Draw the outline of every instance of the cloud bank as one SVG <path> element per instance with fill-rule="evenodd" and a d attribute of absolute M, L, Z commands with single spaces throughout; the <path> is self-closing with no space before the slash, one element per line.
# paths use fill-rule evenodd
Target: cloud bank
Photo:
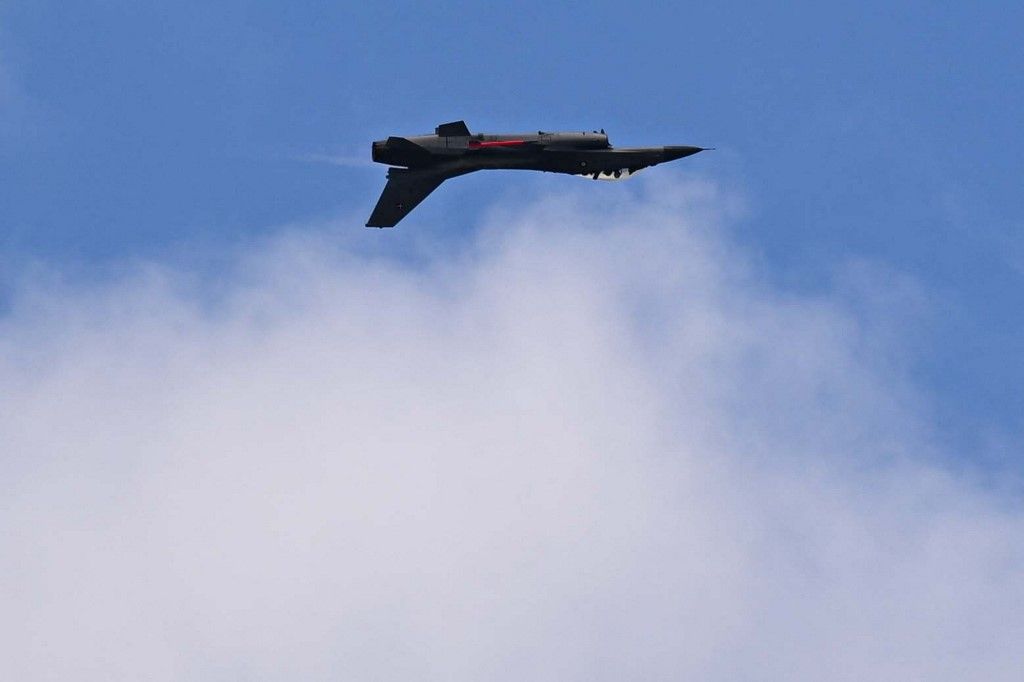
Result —
<path fill-rule="evenodd" d="M 1017 679 L 1024 664 L 1024 520 L 1017 501 L 950 468 L 959 455 L 936 443 L 921 394 L 902 376 L 898 343 L 841 297 L 796 295 L 772 288 L 720 233 L 729 203 L 712 186 L 668 174 L 596 208 L 569 196 L 496 211 L 469 247 L 413 267 L 338 245 L 340 230 L 298 229 L 235 258 L 215 295 L 180 268 L 151 266 L 89 290 L 26 282 L 0 329 L 0 602 L 0 677 L 14 680 L 258 680 Z"/>

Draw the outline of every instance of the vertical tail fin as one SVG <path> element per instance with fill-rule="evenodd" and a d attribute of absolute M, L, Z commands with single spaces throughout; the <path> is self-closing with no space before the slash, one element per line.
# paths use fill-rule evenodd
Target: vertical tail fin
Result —
<path fill-rule="evenodd" d="M 460 120 L 453 122 L 441 124 L 435 128 L 435 133 L 440 137 L 454 137 L 463 136 L 468 138 L 471 134 L 465 122 Z"/>

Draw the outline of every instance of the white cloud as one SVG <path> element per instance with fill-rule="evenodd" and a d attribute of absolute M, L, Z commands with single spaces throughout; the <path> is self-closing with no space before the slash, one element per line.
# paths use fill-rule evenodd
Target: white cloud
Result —
<path fill-rule="evenodd" d="M 1024 523 L 1015 502 L 941 468 L 949 454 L 933 442 L 921 398 L 878 344 L 878 329 L 837 299 L 774 292 L 718 232 L 725 200 L 710 186 L 668 174 L 596 208 L 570 196 L 499 211 L 470 249 L 412 270 L 332 244 L 340 235 L 299 231 L 241 257 L 215 302 L 183 273 L 154 267 L 89 292 L 26 285 L 15 310 L 0 326 L 0 428 L 3 504 L 0 514 L 0 674 L 5 679 L 489 679 L 493 680 L 752 679 L 1016 679 L 1024 663 Z"/>

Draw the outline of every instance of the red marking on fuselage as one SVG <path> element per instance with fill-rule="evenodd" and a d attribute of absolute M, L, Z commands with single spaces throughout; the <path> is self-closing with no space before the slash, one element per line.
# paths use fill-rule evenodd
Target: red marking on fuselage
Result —
<path fill-rule="evenodd" d="M 473 149 L 493 147 L 503 147 L 520 146 L 526 144 L 526 140 L 489 141 L 485 142 L 470 140 L 468 144 L 469 148 Z"/>

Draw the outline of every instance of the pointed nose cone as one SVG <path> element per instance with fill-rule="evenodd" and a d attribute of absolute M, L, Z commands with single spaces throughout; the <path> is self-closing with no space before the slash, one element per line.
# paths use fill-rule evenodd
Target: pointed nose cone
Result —
<path fill-rule="evenodd" d="M 704 148 L 693 146 L 666 146 L 664 149 L 664 155 L 665 161 L 670 161 L 690 156 L 705 150 Z"/>

